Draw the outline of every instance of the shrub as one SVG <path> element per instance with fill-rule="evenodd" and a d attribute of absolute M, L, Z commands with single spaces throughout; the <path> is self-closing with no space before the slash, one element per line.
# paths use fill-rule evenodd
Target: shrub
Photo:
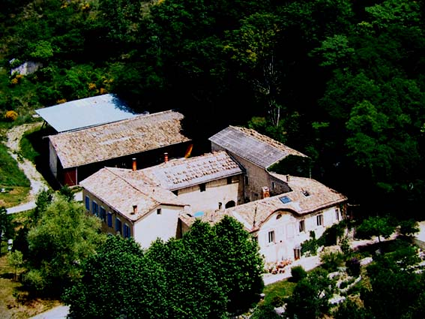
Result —
<path fill-rule="evenodd" d="M 273 305 L 275 307 L 279 307 L 283 305 L 284 303 L 284 298 L 283 298 L 280 296 L 274 296 L 271 301 L 271 305 Z"/>
<path fill-rule="evenodd" d="M 310 237 L 311 239 L 304 241 L 301 245 L 301 251 L 302 255 L 309 253 L 312 255 L 316 255 L 317 254 L 317 250 L 319 247 L 318 240 L 316 239 L 315 234 L 313 231 L 310 231 Z"/>
<path fill-rule="evenodd" d="M 5 112 L 4 118 L 9 121 L 15 121 L 18 117 L 18 113 L 12 110 Z"/>
<path fill-rule="evenodd" d="M 302 266 L 295 266 L 291 268 L 291 274 L 293 283 L 294 282 L 298 282 L 303 279 L 307 276 L 307 272 L 305 270 Z"/>
<path fill-rule="evenodd" d="M 361 265 L 360 266 L 360 261 L 356 258 L 355 257 L 346 261 L 347 271 L 347 272 L 350 276 L 354 276 L 356 277 L 360 275 Z"/>
<path fill-rule="evenodd" d="M 321 257 L 321 262 L 323 263 L 322 267 L 328 271 L 332 272 L 338 270 L 338 266 L 339 267 L 343 264 L 344 256 L 342 253 L 338 252 L 330 252 L 332 253 L 322 254 Z"/>

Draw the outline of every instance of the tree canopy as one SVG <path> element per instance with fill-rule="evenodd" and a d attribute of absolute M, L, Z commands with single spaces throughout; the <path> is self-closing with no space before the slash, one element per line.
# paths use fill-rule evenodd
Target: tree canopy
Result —
<path fill-rule="evenodd" d="M 56 195 L 55 199 L 42 212 L 37 221 L 28 231 L 27 238 L 29 249 L 28 255 L 29 271 L 25 274 L 24 279 L 25 283 L 33 290 L 40 292 L 44 292 L 48 294 L 57 295 L 61 293 L 65 287 L 80 277 L 80 267 L 84 259 L 95 253 L 96 249 L 105 239 L 105 235 L 100 233 L 100 220 L 93 216 L 86 215 L 82 204 L 74 201 L 69 201 L 60 195 Z"/>
<path fill-rule="evenodd" d="M 228 314 L 246 310 L 257 301 L 263 288 L 262 276 L 263 262 L 256 243 L 236 220 L 227 217 L 213 227 L 203 222 L 197 221 L 181 239 L 171 239 L 166 242 L 157 239 L 145 252 L 132 239 L 110 236 L 97 252 L 83 263 L 81 281 L 77 282 L 64 293 L 64 301 L 70 305 L 71 315 L 80 318 L 100 317 L 105 318 L 116 318 L 123 315 L 129 318 L 149 317 L 150 318 L 227 318 Z"/>
<path fill-rule="evenodd" d="M 424 64 L 425 36 L 424 1 L 390 0 L 357 1 L 343 0 L 248 1 L 112 0 L 62 2 L 58 0 L 35 1 L 24 0 L 3 8 L 0 19 L 4 31 L 1 35 L 3 46 L 0 79 L 0 109 L 4 114 L 8 109 L 24 114 L 36 108 L 108 92 L 117 93 L 137 111 L 160 112 L 178 103 L 187 120 L 185 127 L 193 136 L 200 154 L 208 150 L 207 138 L 229 124 L 249 126 L 311 156 L 311 175 L 348 196 L 351 201 L 361 204 L 367 215 L 371 212 L 417 215 L 412 210 L 425 202 L 424 138 L 425 126 L 425 89 Z M 37 72 L 21 77 L 9 71 L 25 61 L 41 62 L 42 66 Z"/>

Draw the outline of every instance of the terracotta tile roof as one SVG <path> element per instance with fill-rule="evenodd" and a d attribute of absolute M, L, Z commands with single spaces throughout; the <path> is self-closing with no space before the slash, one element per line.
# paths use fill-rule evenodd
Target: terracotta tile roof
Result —
<path fill-rule="evenodd" d="M 187 158 L 175 159 L 159 165 L 144 169 L 142 171 L 148 178 L 154 181 L 163 188 L 170 190 L 176 190 L 232 176 L 242 174 L 242 171 L 238 164 L 224 151 L 214 152 L 191 158 Z"/>
<path fill-rule="evenodd" d="M 286 193 L 260 200 L 255 201 L 227 209 L 223 211 L 211 212 L 206 212 L 202 219 L 207 222 L 216 223 L 225 215 L 232 216 L 244 224 L 245 228 L 249 231 L 256 231 L 261 225 L 271 214 L 277 210 L 287 210 L 297 215 L 304 215 L 318 211 L 347 201 L 347 197 L 313 179 L 290 176 L 289 185 L 292 191 Z M 271 173 L 274 177 L 279 178 L 286 182 L 286 176 Z"/>
<path fill-rule="evenodd" d="M 182 134 L 181 122 L 184 117 L 181 113 L 170 111 L 161 112 L 147 115 L 139 115 L 132 118 L 108 124 L 93 127 L 77 131 L 67 132 L 49 136 L 50 141 L 55 149 L 63 168 L 69 168 L 139 153 L 159 148 L 166 146 L 190 141 L 191 140 Z"/>
<path fill-rule="evenodd" d="M 80 182 L 82 187 L 118 212 L 124 215 L 130 220 L 136 221 L 141 218 L 150 211 L 161 205 L 182 206 L 182 210 L 185 204 L 179 201 L 176 195 L 169 191 L 151 184 L 142 180 L 124 179 L 121 176 L 122 171 L 126 171 L 125 169 L 113 168 L 104 168 Z M 132 215 L 133 205 L 137 205 L 138 209 L 138 213 Z"/>
<path fill-rule="evenodd" d="M 306 157 L 307 156 L 283 144 L 257 132 L 254 130 L 246 128 L 233 126 L 229 126 L 216 134 L 209 138 L 210 141 L 231 152 L 261 167 L 266 168 L 290 155 L 293 155 Z"/>

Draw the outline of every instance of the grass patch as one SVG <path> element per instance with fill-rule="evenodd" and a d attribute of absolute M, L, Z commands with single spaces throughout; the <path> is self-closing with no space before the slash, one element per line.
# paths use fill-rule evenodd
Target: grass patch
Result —
<path fill-rule="evenodd" d="M 0 187 L 9 186 L 13 186 L 30 187 L 30 182 L 23 172 L 19 169 L 18 164 L 10 155 L 7 150 L 6 146 L 0 143 L 0 161 L 2 164 L 0 167 Z"/>
<path fill-rule="evenodd" d="M 7 147 L 0 143 L 0 161 L 2 164 L 0 167 L 0 206 L 11 207 L 19 204 L 23 202 L 26 198 L 29 192 L 30 188 L 30 182 L 23 172 L 19 168 L 17 163 L 10 155 L 7 151 Z"/>
<path fill-rule="evenodd" d="M 30 190 L 30 187 L 17 187 L 19 186 L 14 187 L 4 186 L 0 185 L 0 188 L 2 188 L 6 191 L 4 193 L 0 192 L 0 206 L 3 206 L 7 208 L 11 207 L 16 206 L 24 202 L 28 195 Z"/>
<path fill-rule="evenodd" d="M 20 141 L 20 155 L 29 160 L 34 164 L 36 164 L 36 159 L 41 155 L 38 151 L 34 149 L 33 144 L 31 137 L 33 137 L 38 132 L 41 130 L 41 126 L 38 126 L 33 129 L 26 132 L 24 134 L 21 140 Z"/>
<path fill-rule="evenodd" d="M 287 280 L 283 280 L 266 286 L 263 291 L 265 295 L 264 302 L 266 304 L 271 304 L 274 300 L 279 299 L 283 299 L 292 295 L 294 289 L 297 284 L 293 282 L 291 282 Z"/>

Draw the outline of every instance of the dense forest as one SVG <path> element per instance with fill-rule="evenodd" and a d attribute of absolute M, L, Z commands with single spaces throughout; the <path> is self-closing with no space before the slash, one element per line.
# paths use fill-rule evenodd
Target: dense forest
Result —
<path fill-rule="evenodd" d="M 418 209 L 425 201 L 425 35 L 425 1 L 389 0 L 233 0 L 157 0 L 144 2 L 140 0 L 1 0 L 0 5 L 0 111 L 4 114 L 11 109 L 22 115 L 41 107 L 109 92 L 117 94 L 138 112 L 177 109 L 186 116 L 186 130 L 192 135 L 200 152 L 207 151 L 207 138 L 228 125 L 245 125 L 270 136 L 308 155 L 311 159 L 310 176 L 346 194 L 364 216 L 390 213 L 423 219 Z M 40 62 L 42 66 L 37 72 L 24 76 L 11 73 L 11 69 L 27 61 Z"/>

